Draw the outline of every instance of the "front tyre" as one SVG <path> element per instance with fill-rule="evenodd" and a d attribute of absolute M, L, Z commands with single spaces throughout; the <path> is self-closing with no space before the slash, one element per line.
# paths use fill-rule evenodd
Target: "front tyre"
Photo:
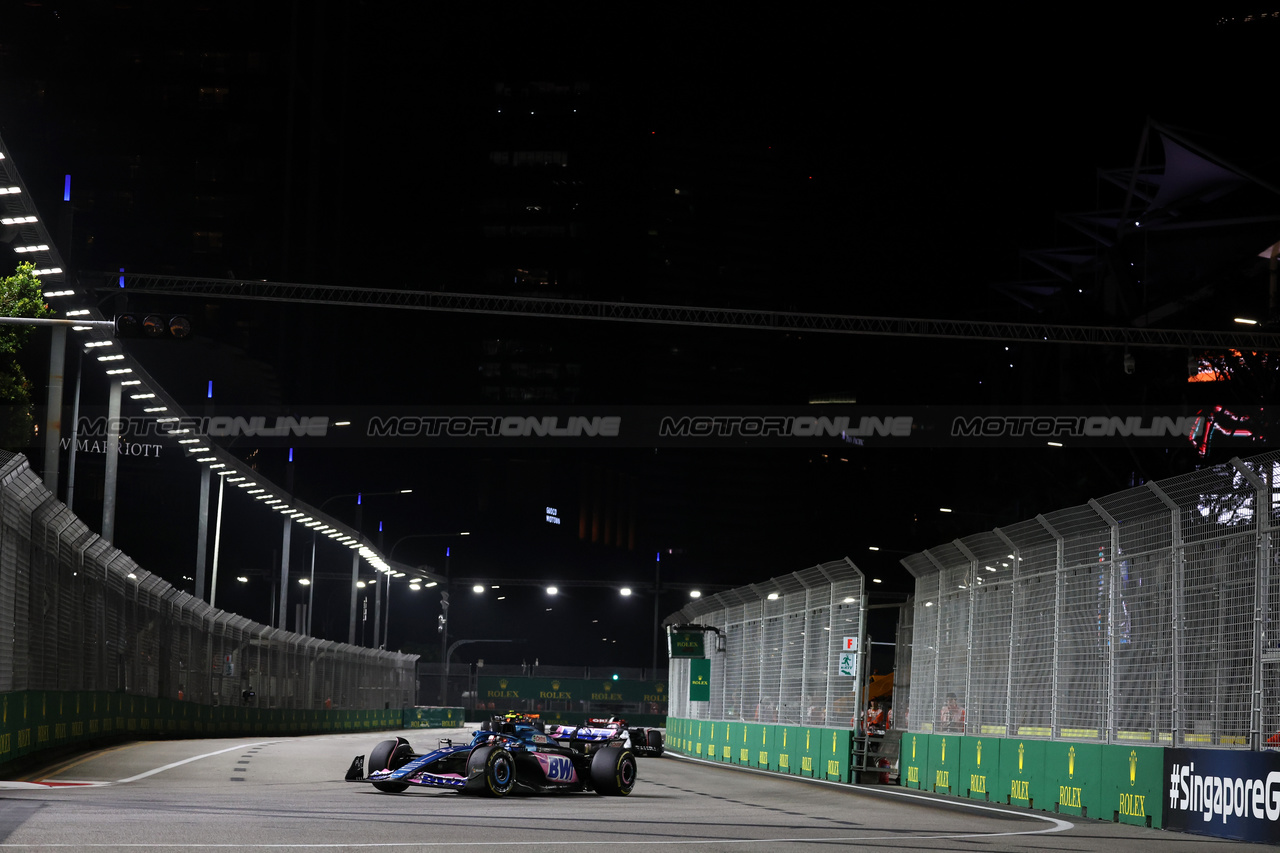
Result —
<path fill-rule="evenodd" d="M 412 750 L 408 742 L 402 738 L 380 742 L 369 755 L 368 772 L 387 770 L 396 770 L 408 762 L 413 754 Z M 408 789 L 409 784 L 400 782 L 373 782 L 375 789 L 389 793 L 399 793 Z"/>
<path fill-rule="evenodd" d="M 617 746 L 608 746 L 599 750 L 592 756 L 590 770 L 592 786 L 596 792 L 603 795 L 626 796 L 633 790 L 637 776 L 637 763 L 634 753 L 629 749 Z"/>
<path fill-rule="evenodd" d="M 516 776 L 513 757 L 507 750 L 495 745 L 485 745 L 472 750 L 468 758 L 466 791 L 497 797 L 504 796 L 514 788 Z"/>

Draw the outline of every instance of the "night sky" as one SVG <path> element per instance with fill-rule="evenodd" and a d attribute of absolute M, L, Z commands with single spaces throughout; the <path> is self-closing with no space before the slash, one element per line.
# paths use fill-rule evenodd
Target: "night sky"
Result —
<path fill-rule="evenodd" d="M 570 145 L 590 179 L 580 272 L 547 293 L 592 299 L 893 316 L 1116 324 L 1089 300 L 1033 312 L 991 286 L 1039 275 L 1018 257 L 1022 249 L 1082 243 L 1053 214 L 1101 206 L 1097 168 L 1131 166 L 1147 118 L 1177 127 L 1261 175 L 1275 175 L 1274 118 L 1264 90 L 1280 20 L 1261 7 L 1178 13 L 1166 7 L 1036 6 L 1007 11 L 818 5 L 765 14 L 729 4 L 600 9 L 586 4 L 397 4 L 7 3 L 0 7 L 0 133 L 43 213 L 59 204 L 63 174 L 73 174 L 76 236 L 61 252 L 80 271 L 103 270 L 483 293 L 494 292 L 492 248 L 480 236 L 488 152 L 503 135 Z M 658 553 L 664 582 L 738 586 L 849 555 L 891 600 L 912 588 L 899 556 L 1202 464 L 1191 451 L 930 450 L 907 453 L 869 447 L 838 455 L 803 450 L 419 451 L 300 449 L 294 458 L 294 494 L 315 506 L 336 495 L 414 489 L 413 496 L 369 498 L 362 525 L 380 522 L 397 561 L 426 563 L 464 578 L 652 583 Z M 192 413 L 201 413 L 210 379 L 216 407 L 477 405 L 484 340 L 514 340 L 583 366 L 574 403 L 598 405 L 805 405 L 813 396 L 843 394 L 863 405 L 1182 404 L 1185 354 L 1144 354 L 1143 370 L 1126 377 L 1114 349 L 1060 355 L 1032 345 L 791 334 L 186 299 L 154 307 L 191 313 L 198 337 L 181 345 L 146 342 L 132 350 Z M 457 636 L 531 638 L 528 643 L 460 649 L 461 660 L 649 665 L 654 599 L 570 585 L 551 607 L 532 584 L 455 602 Z M 193 570 L 197 472 L 175 458 L 125 466 L 116 544 L 177 585 Z M 218 604 L 265 622 L 280 524 L 245 501 L 228 500 Z M 496 115 L 495 83 L 590 81 L 583 121 L 555 117 L 543 128 Z M 577 511 L 591 489 L 603 489 L 635 516 L 635 541 L 622 546 L 578 541 L 578 524 L 547 525 L 545 506 Z M 319 550 L 317 635 L 345 640 L 347 555 Z M 394 602 L 390 647 L 432 653 L 438 597 L 424 592 Z M 216 185 L 232 188 L 215 214 L 228 240 L 214 252 L 173 235 Z M 278 483 L 287 476 L 283 450 L 263 447 L 251 460 Z M 309 565 L 309 539 L 293 536 L 294 576 Z M 1170 318 L 1174 328 L 1219 324 L 1210 313 Z M 247 60 L 230 68 L 200 57 L 223 50 Z M 664 617 L 688 600 L 669 590 L 658 603 Z M 333 500 L 327 511 L 353 524 L 351 501 Z M 191 86 L 208 84 L 208 108 L 191 106 Z M 675 205 L 667 187 L 684 184 L 690 201 Z M 421 536 L 466 530 L 467 540 Z"/>

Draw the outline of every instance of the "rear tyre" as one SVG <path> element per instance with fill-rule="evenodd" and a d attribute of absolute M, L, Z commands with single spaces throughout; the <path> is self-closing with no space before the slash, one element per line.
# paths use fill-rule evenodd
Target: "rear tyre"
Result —
<path fill-rule="evenodd" d="M 409 743 L 401 738 L 380 742 L 369 755 L 368 772 L 384 770 L 395 770 L 407 763 L 413 754 Z M 375 789 L 389 793 L 399 793 L 408 789 L 409 784 L 400 782 L 373 782 Z"/>
<path fill-rule="evenodd" d="M 513 789 L 516 777 L 514 760 L 511 754 L 500 746 L 488 745 L 473 749 L 468 758 L 466 791 L 497 797 L 504 796 Z"/>
<path fill-rule="evenodd" d="M 604 795 L 625 796 L 631 793 L 637 779 L 637 762 L 634 754 L 630 749 L 616 746 L 608 746 L 599 750 L 592 756 L 590 770 L 592 786 L 597 793 Z"/>
<path fill-rule="evenodd" d="M 647 745 L 654 750 L 654 756 L 659 757 L 664 753 L 664 737 L 662 732 L 658 730 L 649 730 L 647 734 Z"/>

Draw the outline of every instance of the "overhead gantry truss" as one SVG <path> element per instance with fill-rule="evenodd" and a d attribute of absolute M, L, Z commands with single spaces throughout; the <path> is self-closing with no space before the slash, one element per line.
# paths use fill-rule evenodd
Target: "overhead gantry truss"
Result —
<path fill-rule="evenodd" d="M 128 273 L 100 273 L 112 291 L 123 281 L 125 291 L 158 295 L 318 304 L 322 305 L 516 316 L 550 319 L 570 319 L 776 331 L 988 341 L 1250 351 L 1280 350 L 1280 333 L 1249 329 L 1227 331 L 1137 328 L 829 314 L 481 294 L 186 277 Z"/>

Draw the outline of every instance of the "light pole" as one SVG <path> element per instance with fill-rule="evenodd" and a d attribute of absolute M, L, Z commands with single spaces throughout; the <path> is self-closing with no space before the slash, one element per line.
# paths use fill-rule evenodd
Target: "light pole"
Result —
<path fill-rule="evenodd" d="M 444 571 L 444 582 L 441 594 L 441 613 L 439 617 L 438 631 L 441 638 L 441 669 L 439 707 L 446 705 L 448 665 L 447 641 L 448 635 L 449 579 L 449 560 L 451 549 L 447 547 Z"/>
<path fill-rule="evenodd" d="M 331 496 L 322 503 L 318 511 L 322 512 L 329 503 L 344 498 L 356 498 L 356 511 L 355 530 L 358 535 L 362 533 L 362 503 L 364 497 L 382 496 L 413 493 L 411 488 L 402 490 L 368 493 L 347 493 Z M 356 585 L 359 580 L 359 552 L 353 549 L 352 558 L 352 573 L 350 585 L 349 625 L 348 644 L 355 645 L 355 638 L 358 594 Z M 307 632 L 310 636 L 310 621 L 311 605 L 314 599 L 314 582 L 316 535 L 313 529 L 311 569 L 312 575 L 309 590 L 309 600 Z"/>
<path fill-rule="evenodd" d="M 660 578 L 661 558 L 660 550 L 656 555 L 655 564 L 653 634 L 652 643 L 652 650 L 653 656 L 651 670 L 651 677 L 656 678 L 657 666 L 659 640 L 660 610 L 659 606 L 661 590 Z"/>
<path fill-rule="evenodd" d="M 449 575 L 449 560 L 452 548 L 446 547 L 444 580 L 441 586 L 441 613 L 437 631 L 441 634 L 442 669 L 441 696 L 444 692 L 444 660 L 443 656 L 446 650 L 447 640 L 447 622 Z M 459 536 L 470 536 L 470 531 L 461 531 L 454 533 L 437 533 L 409 534 L 396 540 L 387 554 L 387 560 L 391 563 L 396 548 L 403 542 L 410 539 L 429 538 L 441 538 Z M 387 634 L 384 638 L 384 646 L 388 642 L 389 630 L 390 590 L 390 575 L 388 581 L 387 615 L 386 626 Z"/>

